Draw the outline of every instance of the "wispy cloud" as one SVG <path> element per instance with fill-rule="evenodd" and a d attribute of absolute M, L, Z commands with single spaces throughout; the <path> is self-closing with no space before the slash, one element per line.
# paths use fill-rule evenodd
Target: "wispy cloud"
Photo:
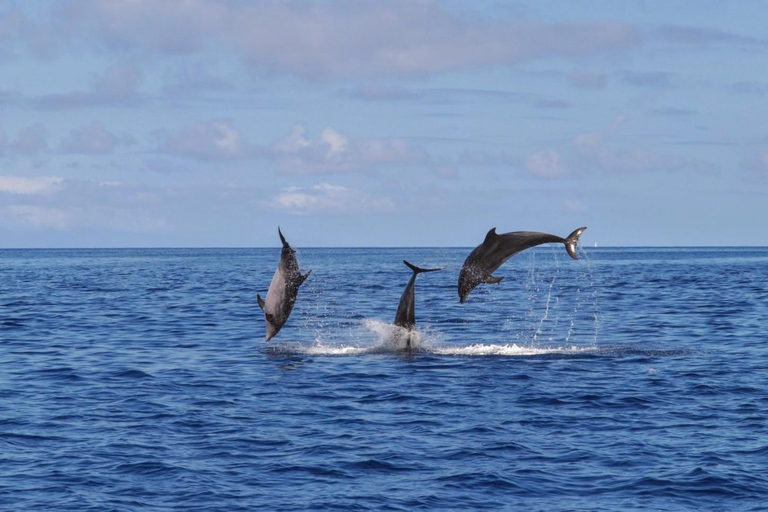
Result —
<path fill-rule="evenodd" d="M 748 94 L 762 96 L 768 94 L 768 82 L 742 81 L 738 81 L 726 86 L 726 91 L 741 94 Z"/>
<path fill-rule="evenodd" d="M 525 162 L 527 170 L 533 175 L 539 177 L 555 178 L 567 175 L 578 176 L 593 170 L 614 174 L 625 173 L 672 172 L 683 170 L 712 171 L 712 166 L 704 162 L 671 154 L 659 152 L 652 148 L 622 145 L 615 138 L 622 125 L 628 122 L 627 116 L 619 115 L 614 120 L 610 128 L 603 130 L 583 132 L 575 136 L 568 145 L 558 148 L 550 148 L 528 155 Z"/>
<path fill-rule="evenodd" d="M 0 176 L 0 194 L 8 194 L 0 204 L 0 227 L 16 229 L 51 229 L 60 231 L 78 228 L 105 227 L 116 231 L 133 232 L 149 232 L 163 229 L 168 225 L 161 207 L 169 194 L 165 191 L 125 185 L 115 182 L 110 183 L 67 179 L 45 176 L 35 177 Z"/>
<path fill-rule="evenodd" d="M 660 116 L 669 117 L 687 117 L 692 116 L 697 114 L 697 111 L 690 109 L 681 108 L 675 107 L 662 107 L 651 110 L 651 112 L 656 115 Z"/>
<path fill-rule="evenodd" d="M 670 72 L 653 71 L 649 72 L 624 70 L 619 73 L 619 79 L 622 84 L 638 87 L 656 89 L 669 89 L 674 87 L 673 76 Z"/>
<path fill-rule="evenodd" d="M 268 208 L 295 215 L 320 214 L 370 214 L 386 212 L 392 212 L 395 208 L 395 204 L 391 199 L 384 197 L 373 197 L 366 193 L 343 186 L 322 183 L 309 188 L 292 187 L 283 190 L 273 199 L 266 203 Z"/>
<path fill-rule="evenodd" d="M 70 226 L 71 218 L 71 213 L 65 209 L 38 205 L 16 204 L 0 206 L 0 226 L 14 228 L 50 228 L 58 230 L 62 230 L 66 229 Z"/>
<path fill-rule="evenodd" d="M 72 153 L 94 155 L 112 153 L 117 146 L 124 145 L 129 145 L 135 142 L 132 137 L 125 135 L 117 135 L 110 131 L 101 122 L 93 122 L 74 129 L 65 137 L 61 140 L 60 151 L 64 153 Z"/>
<path fill-rule="evenodd" d="M 245 142 L 240 132 L 227 121 L 210 121 L 189 126 L 176 131 L 162 131 L 158 133 L 160 143 L 158 148 L 159 152 L 182 156 L 203 161 L 229 160 L 253 156 L 254 149 Z"/>
<path fill-rule="evenodd" d="M 541 99 L 534 102 L 533 106 L 538 109 L 557 110 L 568 109 L 572 107 L 571 103 L 567 101 L 558 99 Z"/>
<path fill-rule="evenodd" d="M 608 78 L 605 74 L 579 69 L 575 69 L 567 75 L 567 80 L 570 85 L 577 88 L 594 89 L 601 89 L 605 88 L 608 82 Z"/>
<path fill-rule="evenodd" d="M 763 178 L 768 179 L 768 149 L 761 149 L 755 150 L 751 156 L 746 159 L 744 166 L 747 170 L 753 173 L 753 176 L 757 176 Z"/>
<path fill-rule="evenodd" d="M 745 36 L 727 31 L 703 27 L 676 25 L 667 25 L 656 28 L 653 32 L 653 34 L 663 40 L 679 44 L 683 44 L 698 47 L 716 45 L 726 45 L 763 48 L 768 46 L 768 39 Z"/>
<path fill-rule="evenodd" d="M 32 99 L 31 103 L 39 108 L 55 110 L 91 107 L 118 106 L 135 106 L 141 99 L 138 89 L 143 79 L 143 73 L 139 67 L 132 63 L 117 63 L 106 69 L 103 74 L 95 77 L 88 90 L 44 95 Z"/>
<path fill-rule="evenodd" d="M 419 147 L 413 147 L 403 139 L 352 139 L 346 135 L 329 127 L 323 129 L 318 138 L 312 139 L 307 136 L 307 127 L 300 123 L 293 126 L 289 134 L 271 145 L 268 154 L 276 160 L 282 171 L 287 173 L 312 174 L 366 171 L 378 165 L 397 163 L 424 163 L 428 158 L 426 151 Z"/>
<path fill-rule="evenodd" d="M 184 2 L 158 2 L 151 0 L 72 0 L 62 11 L 73 32 L 96 29 L 102 40 L 112 47 L 129 47 L 156 52 L 191 53 L 202 50 L 204 45 L 222 45 L 237 52 L 246 63 L 255 67 L 317 77 L 423 74 L 487 65 L 511 64 L 527 60 L 553 56 L 578 56 L 625 50 L 639 44 L 640 37 L 636 29 L 626 23 L 616 22 L 549 23 L 536 21 L 492 20 L 452 9 L 444 3 L 430 0 L 414 1 L 398 0 L 383 3 L 346 0 L 335 2 L 287 2 L 272 0 L 255 3 L 206 0 L 188 0 Z"/>
<path fill-rule="evenodd" d="M 51 194 L 62 189 L 64 185 L 64 180 L 60 177 L 43 176 L 41 177 L 25 177 L 5 175 L 0 175 L 0 193 L 5 193 L 21 195 Z"/>
<path fill-rule="evenodd" d="M 8 149 L 11 153 L 26 155 L 34 155 L 48 150 L 48 130 L 40 123 L 23 128 L 19 131 L 17 135 L 8 145 Z"/>
<path fill-rule="evenodd" d="M 407 88 L 399 85 L 364 84 L 355 87 L 347 93 L 349 97 L 366 101 L 397 101 L 414 100 L 422 98 L 424 93 L 416 89 Z"/>
<path fill-rule="evenodd" d="M 525 166 L 529 173 L 537 177 L 544 178 L 557 178 L 566 174 L 567 170 L 560 154 L 556 151 L 550 149 L 528 155 L 525 160 Z"/>

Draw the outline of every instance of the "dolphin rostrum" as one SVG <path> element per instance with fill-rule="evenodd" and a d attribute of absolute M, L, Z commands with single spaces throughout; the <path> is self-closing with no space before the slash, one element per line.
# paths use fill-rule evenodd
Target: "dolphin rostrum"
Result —
<path fill-rule="evenodd" d="M 411 346 L 411 340 L 410 331 L 414 329 L 415 325 L 415 314 L 414 309 L 415 299 L 415 295 L 414 291 L 416 278 L 419 273 L 438 271 L 442 268 L 436 268 L 426 269 L 420 268 L 412 264 L 405 260 L 402 262 L 411 269 L 413 273 L 401 297 L 395 317 L 394 324 L 409 331 L 405 349 L 410 350 Z"/>
<path fill-rule="evenodd" d="M 587 227 L 582 227 L 572 232 L 566 239 L 555 235 L 538 232 L 513 232 L 502 234 L 496 234 L 496 228 L 492 228 L 487 234 L 484 241 L 470 253 L 464 263 L 459 275 L 458 288 L 460 302 L 464 303 L 470 292 L 478 285 L 482 283 L 491 284 L 499 283 L 503 278 L 492 275 L 502 264 L 516 254 L 528 248 L 547 243 L 564 243 L 568 254 L 577 261 L 576 247 L 580 236 Z"/>
<path fill-rule="evenodd" d="M 311 270 L 304 275 L 300 273 L 295 251 L 289 244 L 278 227 L 279 235 L 283 245 L 280 260 L 269 287 L 265 301 L 257 294 L 258 303 L 265 315 L 266 323 L 266 334 L 265 338 L 267 342 L 276 335 L 286 322 L 294 306 L 300 285 L 310 276 Z"/>

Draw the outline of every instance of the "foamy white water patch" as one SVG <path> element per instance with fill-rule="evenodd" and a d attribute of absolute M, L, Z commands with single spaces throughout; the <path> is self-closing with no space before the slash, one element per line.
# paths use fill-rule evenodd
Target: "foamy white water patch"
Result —
<path fill-rule="evenodd" d="M 528 356 L 552 354 L 576 354 L 593 353 L 597 352 L 597 347 L 580 347 L 576 346 L 556 347 L 545 347 L 523 346 L 515 344 L 500 345 L 492 344 L 472 344 L 474 345 L 461 346 L 432 347 L 428 352 L 439 355 L 470 356 L 487 356 L 491 355 L 508 356 Z"/>
<path fill-rule="evenodd" d="M 352 355 L 386 353 L 400 353 L 406 351 L 410 343 L 410 351 L 417 352 L 432 352 L 433 342 L 438 338 L 429 331 L 408 330 L 387 322 L 374 319 L 365 319 L 359 329 L 354 329 L 342 337 L 352 342 L 335 342 L 325 339 L 333 333 L 326 333 L 317 336 L 313 344 L 287 343 L 271 346 L 270 350 L 277 352 L 310 355 Z"/>
<path fill-rule="evenodd" d="M 503 344 L 442 345 L 440 333 L 427 329 L 409 331 L 387 322 L 373 319 L 365 319 L 359 328 L 344 336 L 349 342 L 335 342 L 324 339 L 329 333 L 317 337 L 313 344 L 285 343 L 273 346 L 269 349 L 276 352 L 320 356 L 350 356 L 368 354 L 403 353 L 407 350 L 407 342 L 410 337 L 410 351 L 425 354 L 456 356 L 531 356 L 553 354 L 583 354 L 596 353 L 600 350 L 595 346 L 587 346 L 567 345 L 558 347 L 517 344 Z"/>

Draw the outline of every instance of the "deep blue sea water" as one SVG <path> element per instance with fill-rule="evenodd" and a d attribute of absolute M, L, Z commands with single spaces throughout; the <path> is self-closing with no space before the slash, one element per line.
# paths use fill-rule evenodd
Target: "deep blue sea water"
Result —
<path fill-rule="evenodd" d="M 461 306 L 455 284 L 468 249 L 298 249 L 301 270 L 314 269 L 285 328 L 268 344 L 264 342 L 264 320 L 256 302 L 256 293 L 266 294 L 280 249 L 0 250 L 0 510 L 113 511 L 396 510 L 768 510 L 768 248 L 580 248 L 581 260 L 572 262 L 561 246 L 546 246 L 520 253 L 495 273 L 508 277 L 498 285 L 480 285 Z M 401 259 L 423 266 L 444 266 L 444 271 L 419 276 L 416 287 L 419 348 L 411 354 L 400 353 L 391 341 L 391 321 L 410 273 Z"/>

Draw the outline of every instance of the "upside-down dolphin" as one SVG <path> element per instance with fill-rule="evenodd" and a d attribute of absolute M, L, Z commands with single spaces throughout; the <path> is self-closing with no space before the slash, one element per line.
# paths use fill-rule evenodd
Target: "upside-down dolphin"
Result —
<path fill-rule="evenodd" d="M 431 272 L 441 270 L 441 268 L 422 269 L 403 259 L 403 263 L 411 269 L 413 273 L 401 297 L 395 317 L 394 324 L 408 331 L 408 335 L 405 349 L 410 350 L 411 346 L 411 339 L 410 332 L 415 328 L 415 313 L 414 309 L 415 301 L 415 295 L 414 291 L 416 278 L 418 274 L 425 272 Z"/>
<path fill-rule="evenodd" d="M 459 302 L 464 303 L 468 295 L 476 286 L 482 283 L 491 284 L 499 283 L 503 278 L 492 275 L 502 264 L 516 254 L 528 248 L 547 243 L 564 243 L 568 254 L 577 261 L 576 247 L 580 236 L 587 227 L 581 227 L 574 231 L 565 239 L 555 235 L 538 232 L 513 232 L 502 234 L 496 234 L 496 228 L 492 228 L 487 234 L 484 241 L 469 254 L 461 269 L 458 284 Z"/>
<path fill-rule="evenodd" d="M 280 260 L 269 287 L 265 301 L 257 294 L 258 303 L 265 315 L 266 323 L 266 331 L 265 342 L 269 340 L 276 335 L 286 322 L 294 306 L 300 285 L 308 278 L 312 271 L 310 269 L 304 276 L 300 273 L 295 251 L 286 240 L 278 227 L 279 235 L 283 245 Z"/>

